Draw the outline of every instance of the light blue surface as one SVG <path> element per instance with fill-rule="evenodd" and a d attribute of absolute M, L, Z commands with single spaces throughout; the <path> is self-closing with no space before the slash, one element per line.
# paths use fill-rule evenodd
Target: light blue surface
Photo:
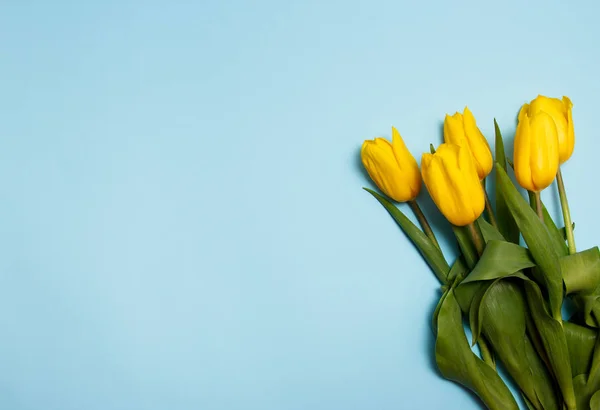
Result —
<path fill-rule="evenodd" d="M 597 244 L 600 221 L 594 219 L 598 170 L 598 98 L 600 94 L 599 5 L 596 1 L 343 1 L 15 1 L 0 4 L 0 408 L 10 410 L 225 409 L 296 410 L 479 409 L 477 400 L 461 388 L 440 378 L 433 367 L 430 317 L 438 296 L 435 278 L 386 213 L 361 187 L 369 184 L 357 163 L 359 145 L 365 137 L 390 136 L 390 125 L 397 126 L 415 155 L 438 141 L 442 117 L 468 105 L 489 137 L 494 115 L 509 136 L 520 104 L 540 93 L 573 98 L 577 140 L 574 157 L 564 168 L 580 250 Z M 544 194 L 556 214 L 554 190 Z M 444 243 L 449 258 L 455 253 L 451 243 Z"/>

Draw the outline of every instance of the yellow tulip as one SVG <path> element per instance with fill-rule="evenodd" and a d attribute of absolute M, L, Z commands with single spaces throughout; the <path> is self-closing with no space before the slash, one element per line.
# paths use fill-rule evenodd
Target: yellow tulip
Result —
<path fill-rule="evenodd" d="M 523 105 L 519 114 L 519 121 L 526 112 L 530 116 L 543 112 L 549 115 L 554 122 L 558 136 L 559 158 L 559 162 L 562 164 L 570 158 L 573 152 L 575 142 L 574 129 L 572 117 L 572 101 L 564 95 L 561 100 L 557 98 L 551 98 L 539 95 L 528 104 Z"/>
<path fill-rule="evenodd" d="M 402 202 L 410 201 L 416 198 L 420 191 L 421 187 L 421 177 L 418 165 L 415 159 L 409 151 L 406 146 L 398 131 L 393 126 L 392 131 L 392 143 L 382 137 L 364 141 L 361 151 L 361 156 L 362 162 L 370 177 L 382 192 L 395 201 Z"/>
<path fill-rule="evenodd" d="M 491 172 L 493 165 L 493 160 L 491 151 L 488 142 L 477 126 L 476 121 L 471 111 L 466 106 L 463 114 L 457 112 L 452 116 L 446 115 L 444 123 L 444 139 L 446 143 L 450 143 L 458 145 L 465 145 L 470 151 L 473 157 L 479 178 L 481 181 Z"/>
<path fill-rule="evenodd" d="M 432 198 L 439 209 L 450 222 L 457 226 L 465 226 L 476 220 L 483 212 L 485 205 L 484 192 L 472 156 L 468 147 L 447 143 L 443 143 L 434 154 L 423 154 L 421 163 L 423 180 Z"/>
<path fill-rule="evenodd" d="M 514 169 L 517 182 L 524 188 L 530 191 L 538 192 L 550 185 L 556 176 L 559 165 L 559 149 L 557 129 L 553 118 L 543 110 L 529 115 L 528 109 L 521 109 L 514 142 Z"/>

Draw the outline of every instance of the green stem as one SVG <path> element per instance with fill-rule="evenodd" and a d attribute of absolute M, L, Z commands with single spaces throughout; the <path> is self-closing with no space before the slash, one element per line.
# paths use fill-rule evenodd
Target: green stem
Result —
<path fill-rule="evenodd" d="M 473 222 L 467 225 L 467 226 L 469 233 L 474 244 L 479 257 L 483 254 L 484 247 L 483 242 L 483 240 L 480 234 L 477 230 Z"/>
<path fill-rule="evenodd" d="M 416 201 L 417 200 L 408 201 L 410 206 L 417 218 L 424 232 L 429 238 L 436 247 L 441 250 L 440 246 L 435 235 L 424 214 Z"/>
<path fill-rule="evenodd" d="M 534 196 L 535 206 L 537 214 L 542 222 L 544 223 L 545 222 L 544 218 L 542 201 L 541 200 L 541 196 L 540 192 L 533 192 Z"/>
<path fill-rule="evenodd" d="M 560 166 L 556 177 L 559 194 L 563 216 L 568 245 L 569 254 L 573 254 L 576 253 L 576 249 L 573 230 L 572 222 L 565 188 Z"/>
<path fill-rule="evenodd" d="M 485 199 L 485 205 L 489 221 L 492 226 L 497 227 L 497 223 L 496 220 L 488 194 L 485 188 L 484 180 L 482 180 L 482 186 L 484 191 Z"/>

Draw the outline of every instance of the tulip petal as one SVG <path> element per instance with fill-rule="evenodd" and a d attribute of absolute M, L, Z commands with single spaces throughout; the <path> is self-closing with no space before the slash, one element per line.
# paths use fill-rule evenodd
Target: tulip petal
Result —
<path fill-rule="evenodd" d="M 445 143 L 440 146 L 435 154 L 423 154 L 422 169 L 423 178 L 432 198 L 440 210 L 451 223 L 457 226 L 463 226 L 472 222 L 480 216 L 485 205 L 483 190 L 476 171 L 471 154 L 467 147 L 461 147 L 457 145 Z"/>
<path fill-rule="evenodd" d="M 558 135 L 555 123 L 550 115 L 544 112 L 540 112 L 532 117 L 530 121 L 531 134 L 533 137 L 530 141 L 530 154 L 529 165 L 531 169 L 532 181 L 535 191 L 541 191 L 551 184 L 555 178 L 558 170 L 559 160 Z"/>
<path fill-rule="evenodd" d="M 392 149 L 402 177 L 401 183 L 411 190 L 409 196 L 413 198 L 419 194 L 421 187 L 421 174 L 415 158 L 410 152 L 400 134 L 396 128 L 392 126 Z"/>
<path fill-rule="evenodd" d="M 572 147 L 570 143 L 570 126 L 573 123 L 569 121 L 569 113 L 571 105 L 568 97 L 565 102 L 565 97 L 561 100 L 557 98 L 550 98 L 539 94 L 535 99 L 531 101 L 530 108 L 530 116 L 534 116 L 542 112 L 547 114 L 551 117 L 555 124 L 558 139 L 559 159 L 561 163 L 567 160 L 572 152 Z"/>
<path fill-rule="evenodd" d="M 571 157 L 574 150 L 575 141 L 574 128 L 572 114 L 572 109 L 573 105 L 571 101 L 568 97 L 564 96 L 563 97 L 562 101 L 566 111 L 567 115 L 567 127 L 565 147 L 564 150 L 561 150 L 561 155 L 560 162 L 563 163 Z"/>
<path fill-rule="evenodd" d="M 529 104 L 525 103 L 521 108 L 518 115 L 518 121 L 521 121 L 523 117 L 529 113 Z"/>
<path fill-rule="evenodd" d="M 463 115 L 458 112 L 451 116 L 446 114 L 444 125 L 444 141 L 447 143 L 460 144 L 462 140 L 466 137 L 463 122 Z"/>
<path fill-rule="evenodd" d="M 370 177 L 380 190 L 395 201 L 402 202 L 414 199 L 419 192 L 421 184 L 419 171 L 417 163 L 407 150 L 404 151 L 409 158 L 405 162 L 404 170 L 400 168 L 399 162 L 396 158 L 392 144 L 387 140 L 383 138 L 376 138 L 376 139 L 364 142 L 361 151 L 361 156 L 362 162 Z"/>
<path fill-rule="evenodd" d="M 484 179 L 491 171 L 493 166 L 493 159 L 489 145 L 486 139 L 477 126 L 476 121 L 471 111 L 465 106 L 464 115 L 464 129 L 469 148 L 473 156 L 479 177 L 480 180 Z"/>
<path fill-rule="evenodd" d="M 557 115 L 562 115 L 566 120 L 566 111 L 562 102 L 562 101 L 556 98 L 552 98 L 540 95 L 530 102 L 529 116 L 532 116 L 540 112 L 546 112 L 552 116 Z"/>
<path fill-rule="evenodd" d="M 533 184 L 529 162 L 531 147 L 531 135 L 529 123 L 529 117 L 526 111 L 522 111 L 516 131 L 514 143 L 514 151 L 513 156 L 515 177 L 520 185 L 527 190 L 534 191 L 535 189 Z"/>

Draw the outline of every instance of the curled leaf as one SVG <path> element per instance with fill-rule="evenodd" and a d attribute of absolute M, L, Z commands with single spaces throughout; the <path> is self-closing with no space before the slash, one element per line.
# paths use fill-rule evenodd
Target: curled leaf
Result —
<path fill-rule="evenodd" d="M 471 272 L 461 283 L 466 283 L 483 280 L 490 280 L 505 277 L 527 268 L 535 266 L 535 264 L 530 253 L 527 249 L 513 243 L 502 241 L 490 240 L 487 244 L 485 249 L 480 259 Z"/>
<path fill-rule="evenodd" d="M 600 284 L 600 252 L 597 246 L 590 249 L 560 258 L 560 263 L 567 294 L 578 293 L 590 294 L 596 290 Z"/>
<path fill-rule="evenodd" d="M 450 290 L 446 296 L 439 311 L 437 336 L 436 341 L 436 362 L 441 373 L 445 378 L 452 380 L 468 388 L 478 395 L 490 410 L 519 410 L 518 406 L 510 391 L 496 372 L 472 352 L 463 329 L 460 307 L 454 296 L 453 290 Z"/>

